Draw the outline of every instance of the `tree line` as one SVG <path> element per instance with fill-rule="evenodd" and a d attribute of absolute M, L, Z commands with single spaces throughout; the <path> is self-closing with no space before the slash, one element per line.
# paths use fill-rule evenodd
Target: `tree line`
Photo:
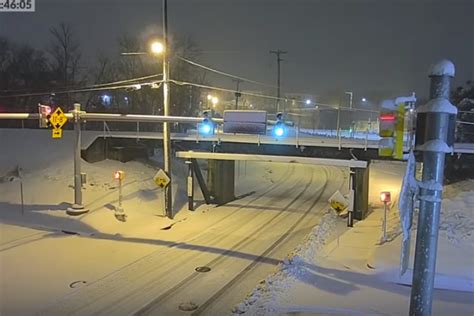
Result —
<path fill-rule="evenodd" d="M 49 29 L 50 40 L 47 50 L 35 48 L 25 43 L 18 43 L 6 37 L 0 37 L 0 97 L 0 112 L 36 112 L 38 103 L 64 107 L 67 110 L 72 108 L 74 102 L 80 102 L 86 111 L 100 111 L 121 112 L 158 115 L 163 113 L 162 101 L 163 97 L 161 89 L 154 89 L 148 86 L 141 89 L 116 89 L 76 93 L 61 93 L 61 91 L 73 90 L 106 83 L 159 74 L 162 72 L 162 62 L 155 56 L 121 56 L 119 52 L 135 52 L 146 51 L 147 44 L 127 35 L 122 35 L 117 39 L 118 49 L 117 53 L 111 56 L 100 54 L 90 67 L 86 66 L 79 41 L 72 27 L 65 23 L 60 23 Z M 178 55 L 191 60 L 199 60 L 201 50 L 191 37 L 173 37 L 170 44 L 173 54 L 169 56 L 171 67 L 171 79 L 205 84 L 205 73 L 185 63 L 175 56 Z M 195 87 L 171 85 L 171 115 L 196 115 L 199 108 L 201 90 Z M 161 80 L 159 76 L 152 80 Z M 35 93 L 46 93 L 39 95 Z"/>

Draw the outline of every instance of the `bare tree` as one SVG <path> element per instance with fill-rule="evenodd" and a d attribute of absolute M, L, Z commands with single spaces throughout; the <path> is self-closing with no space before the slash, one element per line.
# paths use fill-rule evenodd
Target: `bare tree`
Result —
<path fill-rule="evenodd" d="M 78 83 L 78 79 L 81 66 L 81 55 L 79 42 L 76 37 L 70 25 L 62 22 L 60 24 L 54 27 L 50 28 L 50 31 L 52 38 L 48 51 L 52 57 L 52 61 L 51 66 L 53 70 L 60 79 L 58 80 L 59 86 L 66 88 L 73 86 Z M 66 95 L 66 100 L 69 105 L 70 101 L 69 95 Z"/>

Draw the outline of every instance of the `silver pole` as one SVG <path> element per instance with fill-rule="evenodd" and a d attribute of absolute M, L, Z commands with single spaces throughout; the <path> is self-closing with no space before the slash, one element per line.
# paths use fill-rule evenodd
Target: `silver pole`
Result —
<path fill-rule="evenodd" d="M 123 209 L 122 206 L 122 179 L 119 179 L 119 198 L 118 203 L 119 209 Z"/>
<path fill-rule="evenodd" d="M 450 129 L 449 120 L 450 114 L 456 114 L 456 108 L 449 103 L 450 83 L 451 79 L 454 75 L 454 65 L 449 61 L 443 61 L 432 68 L 431 73 L 430 102 L 418 110 L 426 116 L 425 130 L 423 132 L 424 139 L 416 141 L 422 144 L 417 146 L 415 150 L 423 152 L 423 173 L 420 194 L 420 206 L 416 242 L 415 257 L 409 315 L 420 315 L 427 316 L 432 314 L 432 305 L 436 263 L 439 224 L 444 174 L 445 154 L 450 152 L 448 144 L 448 133 Z"/>
<path fill-rule="evenodd" d="M 384 202 L 384 211 L 383 228 L 383 241 L 384 243 L 387 239 L 387 202 Z"/>
<path fill-rule="evenodd" d="M 170 128 L 168 122 L 163 122 L 163 143 L 164 165 L 164 170 L 170 179 L 169 185 L 164 188 L 165 207 L 165 212 L 168 218 L 173 219 L 172 200 L 172 188 L 171 155 Z M 167 6 L 167 0 L 163 0 L 163 6 L 162 10 L 163 18 L 163 39 L 165 48 L 163 54 L 163 90 L 164 112 L 165 117 L 170 115 L 169 74 L 169 65 L 168 58 L 169 48 L 168 44 Z"/>
<path fill-rule="evenodd" d="M 73 116 L 74 124 L 74 136 L 75 140 L 74 151 L 74 203 L 71 207 L 67 209 L 67 214 L 72 215 L 79 215 L 88 212 L 84 207 L 82 203 L 82 187 L 81 164 L 81 122 L 80 115 L 81 107 L 79 103 L 75 103 L 74 106 Z"/>

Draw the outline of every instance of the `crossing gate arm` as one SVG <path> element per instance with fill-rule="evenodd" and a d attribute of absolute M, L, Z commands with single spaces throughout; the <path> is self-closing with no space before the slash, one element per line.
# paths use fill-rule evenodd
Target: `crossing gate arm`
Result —
<path fill-rule="evenodd" d="M 330 159 L 320 158 L 298 157 L 287 156 L 265 155 L 238 154 L 226 153 L 196 152 L 194 151 L 180 151 L 176 153 L 176 157 L 184 159 L 200 159 L 223 160 L 230 160 L 237 161 L 235 160 L 267 162 L 286 163 L 291 163 L 315 165 L 334 166 L 340 167 L 357 168 L 365 169 L 368 165 L 367 161 L 357 160 L 353 160 Z"/>

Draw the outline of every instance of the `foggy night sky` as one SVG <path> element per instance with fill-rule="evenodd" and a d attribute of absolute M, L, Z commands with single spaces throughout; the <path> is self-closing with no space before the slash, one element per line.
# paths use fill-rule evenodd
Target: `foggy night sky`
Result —
<path fill-rule="evenodd" d="M 271 0 L 168 0 L 169 24 L 170 34 L 191 35 L 202 50 L 201 63 L 244 77 L 273 84 L 276 80 L 276 58 L 267 51 L 279 49 L 289 51 L 282 57 L 288 61 L 282 63 L 282 91 L 325 95 L 339 91 L 354 91 L 356 97 L 381 95 L 385 97 L 408 95 L 413 91 L 424 98 L 428 91 L 427 71 L 430 64 L 442 58 L 452 59 L 456 66 L 455 87 L 474 77 L 474 0 L 423 0 L 419 1 L 397 0 L 335 0 L 331 1 Z M 36 0 L 36 13 L 0 13 L 0 35 L 19 42 L 26 42 L 37 48 L 46 49 L 50 39 L 49 28 L 62 21 L 71 24 L 79 39 L 85 60 L 92 63 L 99 51 L 117 55 L 116 38 L 125 32 L 144 38 L 151 31 L 161 32 L 161 1 L 141 0 Z M 230 79 L 211 80 L 213 85 L 234 87 Z M 241 89 L 258 90 L 259 87 L 243 84 Z"/>

